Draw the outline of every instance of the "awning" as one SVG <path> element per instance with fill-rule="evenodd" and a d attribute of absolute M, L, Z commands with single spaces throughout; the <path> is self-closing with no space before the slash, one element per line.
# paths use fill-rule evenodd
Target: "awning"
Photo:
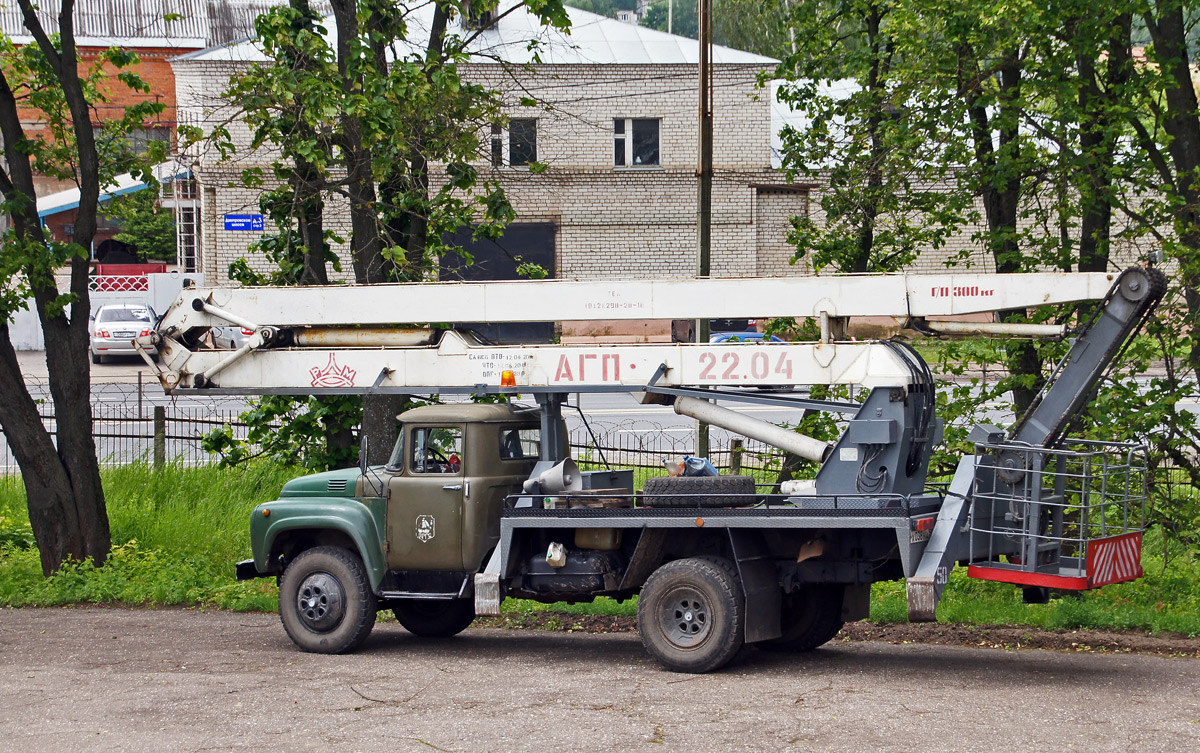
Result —
<path fill-rule="evenodd" d="M 41 197 L 37 201 L 38 218 L 44 218 L 51 215 L 78 208 L 80 201 L 80 189 L 74 188 Z M 103 202 L 113 197 L 146 189 L 146 183 L 126 172 L 116 176 L 111 184 L 101 191 L 98 201 Z M 151 168 L 157 180 L 164 182 L 189 175 L 191 170 L 176 163 L 161 163 Z"/>

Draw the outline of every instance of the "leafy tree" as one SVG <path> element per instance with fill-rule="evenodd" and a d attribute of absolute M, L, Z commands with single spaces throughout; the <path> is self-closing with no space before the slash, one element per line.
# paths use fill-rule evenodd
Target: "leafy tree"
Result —
<path fill-rule="evenodd" d="M 647 16 L 640 22 L 646 27 L 665 32 L 669 25 L 672 34 L 698 39 L 698 3 L 694 0 L 677 0 L 669 6 L 667 1 L 663 0 L 651 4 L 647 11 Z"/>
<path fill-rule="evenodd" d="M 615 18 L 618 11 L 623 10 L 635 10 L 637 6 L 637 0 L 570 0 L 567 5 L 599 15 Z"/>
<path fill-rule="evenodd" d="M 716 44 L 781 59 L 792 52 L 791 39 L 787 18 L 791 4 L 789 0 L 723 0 L 713 5 L 713 36 Z M 698 5 L 696 0 L 674 0 L 668 25 L 669 9 L 667 0 L 660 0 L 649 5 L 646 16 L 639 22 L 643 26 L 665 32 L 670 27 L 672 34 L 698 39 Z"/>
<path fill-rule="evenodd" d="M 121 221 L 122 229 L 114 238 L 119 241 L 136 247 L 138 256 L 144 260 L 157 260 L 174 262 L 177 257 L 174 213 L 169 209 L 162 207 L 158 200 L 157 192 L 148 189 L 117 197 L 105 208 L 105 212 Z"/>
<path fill-rule="evenodd" d="M 444 0 L 433 3 L 428 24 L 419 39 L 411 20 L 412 6 L 375 0 L 336 0 L 332 4 L 334 23 L 330 29 L 305 0 L 291 0 L 290 5 L 269 10 L 256 23 L 257 39 L 273 62 L 254 66 L 232 81 L 227 97 L 241 106 L 238 114 L 253 130 L 252 149 L 271 146 L 279 151 L 269 177 L 276 185 L 262 194 L 262 208 L 275 222 L 277 232 L 257 246 L 281 265 L 271 283 L 325 283 L 327 264 L 337 264 L 331 248 L 336 236 L 324 227 L 324 206 L 335 198 L 348 204 L 351 228 L 348 239 L 350 262 L 357 284 L 430 279 L 437 258 L 455 250 L 444 242 L 459 227 L 474 223 L 478 234 L 495 238 L 515 215 L 497 180 L 478 171 L 483 130 L 503 121 L 500 93 L 461 76 L 460 66 L 470 58 L 468 48 L 483 30 L 470 25 L 452 31 L 448 20 L 468 12 L 468 3 Z M 363 430 L 371 437 L 372 463 L 384 460 L 395 437 L 395 415 L 406 405 L 405 396 L 372 396 L 363 399 Z M 527 7 L 545 23 L 564 29 L 569 21 L 560 0 L 529 0 Z M 227 128 L 219 127 L 209 134 L 189 133 L 191 139 L 207 138 L 227 150 L 232 147 Z M 430 177 L 430 164 L 444 165 L 446 179 L 435 184 Z M 251 170 L 245 177 L 252 185 L 265 185 L 267 176 Z M 496 3 L 470 3 L 470 12 L 496 11 Z M 235 276 L 247 277 L 250 267 L 244 261 L 234 265 Z M 329 456 L 351 457 L 356 449 L 347 444 L 345 453 L 331 449 Z M 336 441 L 349 444 L 353 436 L 341 431 Z M 503 16 L 525 6 L 515 5 L 500 12 Z"/>
<path fill-rule="evenodd" d="M 119 173 L 134 171 L 153 184 L 142 160 L 118 146 L 119 140 L 100 147 L 93 133 L 92 107 L 105 101 L 108 86 L 124 86 L 143 94 L 150 89 L 129 67 L 138 60 L 131 52 L 111 48 L 101 53 L 94 64 L 81 63 L 75 39 L 73 0 L 62 0 L 58 7 L 59 30 L 53 34 L 43 27 L 31 0 L 17 0 L 22 22 L 34 42 L 18 47 L 9 38 L 0 38 L 0 127 L 6 164 L 0 170 L 0 210 L 11 217 L 11 226 L 0 241 L 0 276 L 9 282 L 0 291 L 0 423 L 20 467 L 26 491 L 31 524 L 46 575 L 71 558 L 103 563 L 111 547 L 109 527 L 92 430 L 88 346 L 89 324 L 89 248 L 95 233 L 99 194 Z M 45 336 L 49 386 L 57 423 L 56 440 L 46 431 L 23 378 L 9 332 L 9 321 L 31 299 Z M 43 228 L 37 214 L 33 179 L 35 172 L 75 182 L 81 192 L 73 243 L 54 241 Z M 162 110 L 162 104 L 147 102 L 126 109 L 123 116 L 104 124 L 104 134 L 128 132 Z M 36 109 L 46 126 L 38 131 L 27 125 L 26 112 Z M 70 273 L 68 289 L 60 292 L 54 276 L 63 269 Z"/>
<path fill-rule="evenodd" d="M 806 128 L 786 128 L 783 133 L 783 164 L 791 178 L 801 176 L 823 182 L 817 198 L 822 221 L 806 217 L 794 218 L 791 239 L 797 246 L 797 259 L 809 256 L 816 271 L 829 267 L 842 272 L 895 271 L 912 262 L 922 248 L 938 248 L 962 223 L 969 196 L 939 189 L 954 171 L 946 156 L 945 138 L 941 132 L 942 100 L 917 95 L 896 65 L 907 26 L 892 19 L 905 11 L 890 0 L 832 3 L 821 0 L 798 0 L 788 9 L 793 28 L 793 52 L 784 59 L 775 73 L 790 80 L 779 89 L 779 99 L 806 116 Z"/>

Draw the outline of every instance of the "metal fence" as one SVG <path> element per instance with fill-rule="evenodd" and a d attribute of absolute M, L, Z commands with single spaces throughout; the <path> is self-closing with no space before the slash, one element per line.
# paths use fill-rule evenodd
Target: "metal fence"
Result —
<path fill-rule="evenodd" d="M 196 465 L 215 463 L 219 458 L 205 451 L 201 445 L 201 437 L 214 429 L 228 425 L 236 438 L 245 439 L 250 428 L 239 419 L 246 406 L 243 402 L 208 399 L 178 399 L 163 404 L 160 396 L 157 404 L 136 384 L 99 384 L 93 386 L 91 397 L 93 425 L 98 457 L 104 466 L 115 466 L 138 462 Z M 57 437 L 58 427 L 48 389 L 45 385 L 30 385 L 30 393 L 39 406 L 42 422 L 52 437 Z M 19 473 L 17 462 L 5 438 L 0 433 L 0 475 Z"/>
<path fill-rule="evenodd" d="M 246 404 L 214 399 L 188 399 L 155 404 L 133 385 L 98 385 L 92 396 L 93 429 L 101 465 L 114 466 L 137 462 L 191 466 L 216 463 L 221 458 L 203 449 L 201 439 L 209 432 L 228 425 L 235 439 L 246 440 L 250 427 L 240 420 Z M 581 462 L 662 471 L 664 459 L 680 460 L 683 455 L 695 453 L 694 434 L 641 422 L 636 430 L 618 424 L 593 426 L 594 431 L 581 425 L 570 430 L 570 442 L 574 456 Z M 736 439 L 716 431 L 710 444 L 709 459 L 724 472 L 744 472 L 759 477 L 781 467 L 781 453 L 758 441 Z M 42 421 L 52 436 L 56 436 L 57 425 L 49 396 L 33 391 L 40 404 Z M 0 434 L 0 474 L 15 474 L 19 470 L 8 444 Z"/>
<path fill-rule="evenodd" d="M 138 462 L 192 466 L 216 463 L 221 458 L 202 449 L 202 436 L 227 425 L 235 439 L 246 440 L 250 427 L 239 419 L 247 407 L 243 402 L 210 398 L 173 400 L 164 404 L 154 404 L 133 385 L 97 385 L 92 397 L 94 428 L 98 456 L 105 467 Z M 680 461 L 683 455 L 695 453 L 695 435 L 689 430 L 662 427 L 640 419 L 635 425 L 593 423 L 590 430 L 583 424 L 570 429 L 570 442 L 575 460 L 588 465 L 640 469 L 647 475 L 659 475 L 664 471 L 663 460 Z M 783 464 L 782 452 L 757 440 L 740 439 L 714 429 L 707 458 L 723 473 L 742 473 L 754 476 L 759 483 L 774 483 Z M 1200 497 L 1200 475 L 1194 466 L 1159 457 L 1150 465 L 1150 495 L 1161 511 L 1172 517 L 1169 508 L 1181 505 L 1190 509 Z M 48 394 L 40 395 L 36 387 L 32 392 L 42 408 L 42 421 L 53 436 L 58 431 Z M 6 441 L 0 433 L 0 475 L 20 472 Z"/>

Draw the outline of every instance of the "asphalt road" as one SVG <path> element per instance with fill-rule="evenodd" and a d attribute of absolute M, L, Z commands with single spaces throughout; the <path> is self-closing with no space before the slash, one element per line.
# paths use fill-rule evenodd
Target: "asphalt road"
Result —
<path fill-rule="evenodd" d="M 645 655 L 636 636 L 472 629 L 450 641 L 419 640 L 394 623 L 378 626 L 362 652 L 341 657 L 304 654 L 291 647 L 274 615 L 86 608 L 0 611 L 0 751 L 417 751 L 855 751 L 1192 751 L 1200 749 L 1200 659 L 839 642 L 809 655 L 790 657 L 756 653 L 725 671 L 701 677 L 667 673 Z"/>

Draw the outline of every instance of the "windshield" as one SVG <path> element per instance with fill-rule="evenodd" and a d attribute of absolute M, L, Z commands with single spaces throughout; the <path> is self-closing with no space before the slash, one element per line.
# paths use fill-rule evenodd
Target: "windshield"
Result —
<path fill-rule="evenodd" d="M 395 445 L 387 463 L 386 468 L 393 471 L 398 471 L 402 469 L 404 454 L 404 430 L 402 426 Z"/>
<path fill-rule="evenodd" d="M 150 323 L 152 320 L 152 312 L 147 308 L 105 308 L 99 313 L 98 322 L 127 322 Z"/>

